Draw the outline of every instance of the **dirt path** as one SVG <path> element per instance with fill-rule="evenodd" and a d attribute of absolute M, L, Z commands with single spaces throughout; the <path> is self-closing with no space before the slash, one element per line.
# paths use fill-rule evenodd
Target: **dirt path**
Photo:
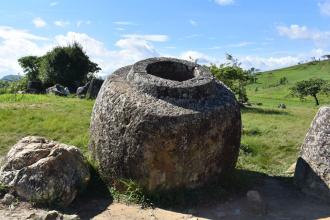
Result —
<path fill-rule="evenodd" d="M 158 208 L 152 209 L 143 209 L 135 205 L 128 206 L 124 204 L 114 203 L 104 199 L 94 199 L 78 202 L 69 214 L 76 213 L 83 219 L 107 220 L 112 219 L 124 220 L 143 219 L 163 220 L 190 219 L 219 219 L 242 220 L 262 220 L 266 219 L 277 220 L 297 220 L 330 219 L 330 205 L 313 198 L 305 196 L 292 186 L 292 184 L 277 178 L 268 177 L 264 177 L 262 182 L 252 189 L 258 191 L 263 198 L 266 209 L 266 213 L 261 216 L 260 210 L 251 209 L 251 205 L 245 196 L 229 198 L 226 202 L 213 202 L 211 201 L 207 204 L 201 205 L 197 208 L 190 208 L 178 211 L 180 209 L 174 210 L 166 210 Z M 0 206 L 0 219 L 25 219 L 33 213 L 44 212 L 46 211 L 32 208 L 27 203 L 22 203 L 11 210 L 8 207 Z"/>

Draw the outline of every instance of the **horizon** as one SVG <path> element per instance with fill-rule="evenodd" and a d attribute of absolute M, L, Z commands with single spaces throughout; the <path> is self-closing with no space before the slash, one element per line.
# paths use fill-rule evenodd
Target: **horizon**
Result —
<path fill-rule="evenodd" d="M 256 0 L 245 1 L 241 0 L 213 0 L 169 1 L 156 1 L 146 0 L 142 2 L 130 1 L 107 1 L 103 0 L 96 3 L 91 1 L 23 1 L 14 0 L 3 4 L 0 10 L 2 14 L 0 25 L 0 78 L 6 75 L 23 73 L 17 61 L 21 56 L 34 55 L 41 56 L 54 47 L 60 45 L 66 45 L 75 41 L 81 44 L 92 61 L 98 63 L 102 70 L 98 75 L 102 77 L 110 74 L 119 67 L 131 64 L 142 59 L 158 56 L 174 57 L 184 59 L 198 59 L 199 64 L 219 64 L 225 62 L 225 54 L 229 53 L 240 60 L 244 69 L 254 67 L 263 71 L 287 67 L 315 57 L 317 59 L 328 53 L 330 44 L 330 0 L 276 1 L 261 2 Z"/>

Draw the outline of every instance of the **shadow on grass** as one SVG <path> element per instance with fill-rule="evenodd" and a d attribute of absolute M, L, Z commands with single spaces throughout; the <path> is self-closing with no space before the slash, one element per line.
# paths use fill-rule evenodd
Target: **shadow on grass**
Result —
<path fill-rule="evenodd" d="M 249 107 L 245 107 L 241 109 L 243 113 L 255 113 L 259 114 L 274 115 L 289 115 L 289 113 L 283 110 L 268 109 L 262 108 Z"/>

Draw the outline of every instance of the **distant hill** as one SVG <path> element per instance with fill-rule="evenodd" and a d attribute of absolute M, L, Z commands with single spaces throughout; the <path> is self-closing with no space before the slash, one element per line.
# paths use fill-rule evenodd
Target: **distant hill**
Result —
<path fill-rule="evenodd" d="M 251 98 L 251 101 L 258 102 L 262 102 L 269 99 L 273 99 L 285 102 L 285 101 L 289 100 L 294 101 L 299 101 L 299 99 L 290 96 L 290 89 L 296 82 L 313 78 L 320 78 L 326 80 L 330 80 L 330 61 L 315 61 L 310 63 L 301 64 L 285 68 L 259 73 L 257 76 L 257 83 L 251 84 L 247 87 L 248 97 Z M 329 103 L 330 97 L 322 96 L 323 102 Z M 283 84 L 279 83 L 281 78 L 284 77 L 287 79 L 287 83 Z M 307 101 L 313 103 L 312 98 L 308 98 Z"/>
<path fill-rule="evenodd" d="M 3 77 L 0 79 L 0 80 L 7 81 L 16 81 L 20 79 L 22 77 L 18 75 L 7 75 Z"/>

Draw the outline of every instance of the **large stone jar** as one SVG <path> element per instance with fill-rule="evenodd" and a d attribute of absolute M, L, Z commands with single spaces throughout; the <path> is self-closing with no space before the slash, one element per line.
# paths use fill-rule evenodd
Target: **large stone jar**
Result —
<path fill-rule="evenodd" d="M 316 115 L 306 136 L 303 144 L 301 148 L 300 154 L 297 163 L 295 173 L 295 179 L 298 186 L 307 194 L 312 195 L 329 202 L 330 204 L 330 107 L 321 107 Z"/>
<path fill-rule="evenodd" d="M 102 177 L 109 185 L 119 179 L 132 179 L 136 181 L 148 190 L 167 190 L 180 187 L 193 188 L 210 181 L 218 180 L 223 173 L 233 169 L 237 160 L 240 145 L 241 127 L 241 121 L 240 108 L 233 93 L 222 83 L 214 78 L 208 69 L 194 63 L 182 60 L 169 58 L 152 58 L 137 62 L 133 65 L 120 68 L 108 77 L 104 83 L 96 100 L 92 114 L 90 150 L 98 163 Z"/>

